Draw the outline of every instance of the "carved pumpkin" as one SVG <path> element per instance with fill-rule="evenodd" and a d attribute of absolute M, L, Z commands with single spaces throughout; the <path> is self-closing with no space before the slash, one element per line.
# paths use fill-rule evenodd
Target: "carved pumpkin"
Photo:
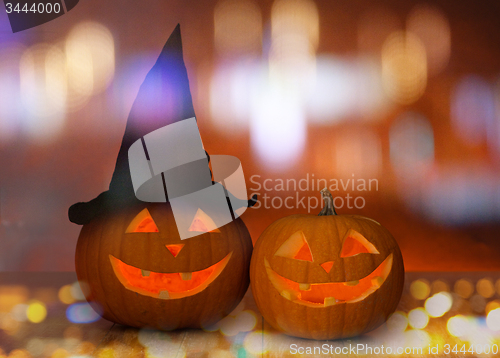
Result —
<path fill-rule="evenodd" d="M 201 210 L 197 213 L 189 230 L 204 233 L 189 239 L 181 240 L 169 204 L 142 204 L 96 217 L 83 226 L 78 240 L 76 254 L 76 269 L 79 280 L 87 283 L 90 289 L 89 303 L 99 305 L 104 318 L 121 324 L 139 327 L 150 327 L 167 330 L 185 327 L 199 327 L 211 325 L 232 311 L 241 300 L 249 285 L 249 267 L 252 248 L 251 238 L 245 225 L 239 218 L 222 227 L 211 230 L 214 225 L 212 219 Z"/>
<path fill-rule="evenodd" d="M 293 336 L 316 339 L 333 339 L 355 336 L 374 329 L 384 322 L 395 310 L 401 297 L 404 281 L 404 270 L 402 256 L 395 240 L 387 230 L 374 220 L 360 216 L 335 215 L 331 194 L 325 189 L 321 192 L 326 204 L 320 216 L 306 215 L 295 215 L 283 218 L 270 225 L 262 234 L 255 245 L 250 268 L 251 286 L 256 303 L 265 320 L 276 329 Z"/>

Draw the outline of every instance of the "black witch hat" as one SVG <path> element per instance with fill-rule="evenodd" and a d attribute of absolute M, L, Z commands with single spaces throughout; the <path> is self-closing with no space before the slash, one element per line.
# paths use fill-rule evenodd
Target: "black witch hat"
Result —
<path fill-rule="evenodd" d="M 189 118 L 195 117 L 187 72 L 183 59 L 180 25 L 178 24 L 167 41 L 157 61 L 146 77 L 133 104 L 127 123 L 121 146 L 118 155 L 115 168 L 108 191 L 102 193 L 92 201 L 76 203 L 69 208 L 69 218 L 71 222 L 81 225 L 88 223 L 95 217 L 104 212 L 139 202 L 135 195 L 132 183 L 128 158 L 128 152 L 131 145 L 147 134 L 167 125 Z M 245 202 L 246 206 L 251 206 L 256 202 L 255 198 Z M 207 153 L 207 166 L 210 159 Z"/>

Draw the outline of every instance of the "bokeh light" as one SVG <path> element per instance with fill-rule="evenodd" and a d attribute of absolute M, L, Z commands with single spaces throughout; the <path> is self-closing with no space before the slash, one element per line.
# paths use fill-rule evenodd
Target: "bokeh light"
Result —
<path fill-rule="evenodd" d="M 273 41 L 279 41 L 280 38 L 287 37 L 304 37 L 311 45 L 313 49 L 317 48 L 319 40 L 319 17 L 318 10 L 314 1 L 308 0 L 276 0 L 273 5 L 271 15 L 272 37 Z"/>
<path fill-rule="evenodd" d="M 13 42 L 2 43 L 2 49 L 0 53 L 0 139 L 3 143 L 7 143 L 15 138 L 20 131 L 23 123 L 18 119 L 22 117 L 22 105 L 20 95 L 20 82 L 19 61 L 26 48 L 21 44 Z"/>
<path fill-rule="evenodd" d="M 308 88 L 313 80 L 315 72 L 315 54 L 319 39 L 319 18 L 318 11 L 314 2 L 310 0 L 276 0 L 273 5 L 271 15 L 271 47 L 268 54 L 269 60 L 269 71 L 271 80 L 276 81 L 282 85 L 287 86 L 293 86 L 297 89 L 302 90 Z"/>
<path fill-rule="evenodd" d="M 406 339 L 405 334 L 407 332 L 389 331 L 389 334 L 384 335 L 384 346 L 389 347 L 391 348 L 393 352 L 397 350 L 397 347 L 405 346 Z"/>
<path fill-rule="evenodd" d="M 69 88 L 68 105 L 69 110 L 77 110 L 83 107 L 87 102 L 91 95 L 100 93 L 106 89 L 113 78 L 115 69 L 115 59 L 114 40 L 112 35 L 106 27 L 98 23 L 89 21 L 80 23 L 74 27 L 68 35 L 65 42 L 66 64 Z"/>
<path fill-rule="evenodd" d="M 29 353 L 33 356 L 38 357 L 36 356 L 41 356 L 45 353 L 46 345 L 45 341 L 43 339 L 36 337 L 38 338 L 33 338 L 28 341 L 26 345 L 26 348 Z"/>
<path fill-rule="evenodd" d="M 0 321 L 0 329 L 1 329 L 6 333 L 12 336 L 15 336 L 18 332 L 21 326 L 21 323 L 15 319 L 12 315 L 6 314 L 8 315 L 3 315 L 2 319 Z"/>
<path fill-rule="evenodd" d="M 427 61 L 425 48 L 420 39 L 415 35 L 409 32 L 398 31 L 390 35 L 384 43 L 382 50 L 382 75 L 384 88 L 387 95 L 396 103 L 405 105 L 413 103 L 423 95 L 427 84 Z"/>
<path fill-rule="evenodd" d="M 246 350 L 252 354 L 256 355 L 260 355 L 264 354 L 268 352 L 265 343 L 269 338 L 269 334 L 259 330 L 247 334 L 243 341 L 243 345 Z"/>
<path fill-rule="evenodd" d="M 149 329 L 144 328 L 139 330 L 137 338 L 138 338 L 139 343 L 145 347 L 149 346 L 151 344 L 156 340 L 171 340 L 170 334 L 167 332 L 160 331 Z"/>
<path fill-rule="evenodd" d="M 374 132 L 367 129 L 364 130 L 357 128 L 346 131 L 340 131 L 335 140 L 334 147 L 336 170 L 337 177 L 346 178 L 350 178 L 353 173 L 358 177 L 371 178 L 377 178 L 382 165 L 382 150 L 379 136 Z"/>
<path fill-rule="evenodd" d="M 457 315 L 448 319 L 447 324 L 447 329 L 449 333 L 453 336 L 458 337 L 463 337 L 469 335 L 472 329 L 471 324 L 468 318 L 462 315 Z"/>
<path fill-rule="evenodd" d="M 217 51 L 222 54 L 229 54 L 233 53 L 240 54 L 256 53 L 260 52 L 262 44 L 262 17 L 260 9 L 254 1 L 244 0 L 222 0 L 217 3 L 214 13 L 214 40 Z"/>
<path fill-rule="evenodd" d="M 419 4 L 412 10 L 407 19 L 407 30 L 419 37 L 426 49 L 428 70 L 430 74 L 436 74 L 442 71 L 448 63 L 451 51 L 451 32 L 448 20 L 444 14 L 436 7 L 426 4 Z"/>
<path fill-rule="evenodd" d="M 492 85 L 478 75 L 466 75 L 458 81 L 451 94 L 451 109 L 450 114 L 454 129 L 459 136 L 467 143 L 475 145 L 479 144 L 487 140 L 487 136 L 495 135 L 495 130 L 494 126 L 495 120 L 495 100 Z"/>
<path fill-rule="evenodd" d="M 186 357 L 186 347 L 180 342 L 174 341 L 169 333 L 165 332 L 158 331 L 145 329 L 140 329 L 138 336 L 139 343 L 143 345 L 146 349 L 146 357 L 153 358 L 159 358 L 175 356 Z"/>
<path fill-rule="evenodd" d="M 428 176 L 422 189 L 421 198 L 424 204 L 424 214 L 433 220 L 454 224 L 474 223 L 489 221 L 498 217 L 500 213 L 498 209 L 498 180 L 495 175 L 490 169 L 483 166 L 476 166 L 472 171 L 470 167 L 464 167 L 457 165 L 446 167 L 442 167 L 432 173 L 432 175 Z"/>
<path fill-rule="evenodd" d="M 71 304 L 75 302 L 75 299 L 72 294 L 72 286 L 70 285 L 64 285 L 59 289 L 58 293 L 58 297 L 61 302 L 65 304 Z"/>
<path fill-rule="evenodd" d="M 445 292 L 440 292 L 428 298 L 425 302 L 425 309 L 429 315 L 429 316 L 434 317 L 441 317 L 451 309 L 453 301 L 452 297 L 449 293 Z"/>
<path fill-rule="evenodd" d="M 69 321 L 75 323 L 91 323 L 96 321 L 100 319 L 100 314 L 94 310 L 92 306 L 86 302 L 81 303 L 76 303 L 72 304 L 67 308 L 66 312 L 66 316 Z"/>
<path fill-rule="evenodd" d="M 449 284 L 439 279 L 434 281 L 433 281 L 431 285 L 431 294 L 435 294 L 441 292 L 449 292 L 450 290 Z"/>
<path fill-rule="evenodd" d="M 259 92 L 258 97 L 254 99 L 252 106 L 250 133 L 252 147 L 259 161 L 268 169 L 277 171 L 292 167 L 302 154 L 305 146 L 307 129 L 305 115 L 299 101 L 280 87 L 275 87 L 268 85 Z"/>
<path fill-rule="evenodd" d="M 427 348 L 431 340 L 430 336 L 426 331 L 419 329 L 412 329 L 404 332 L 405 342 L 404 347 L 410 347 L 411 351 L 414 352 L 415 347 Z"/>
<path fill-rule="evenodd" d="M 400 311 L 397 311 L 391 315 L 387 321 L 386 324 L 388 330 L 391 334 L 397 333 L 404 332 L 408 326 L 408 319 L 405 313 Z"/>
<path fill-rule="evenodd" d="M 223 335 L 227 336 L 234 336 L 241 332 L 247 332 L 253 330 L 257 322 L 255 314 L 250 311 L 246 310 L 241 312 L 240 312 L 235 315 L 231 314 L 227 316 L 217 323 L 217 325 Z"/>
<path fill-rule="evenodd" d="M 474 292 L 474 287 L 470 281 L 466 279 L 461 279 L 457 281 L 456 280 L 454 287 L 454 292 L 456 293 L 461 297 L 466 299 L 470 297 Z"/>
<path fill-rule="evenodd" d="M 234 358 L 234 355 L 229 351 L 221 349 L 215 348 L 217 349 L 210 350 L 210 352 L 208 352 L 208 358 Z"/>
<path fill-rule="evenodd" d="M 491 310 L 487 315 L 486 319 L 486 323 L 489 329 L 493 331 L 500 331 L 500 308 L 496 308 L 498 309 Z"/>
<path fill-rule="evenodd" d="M 316 65 L 315 58 L 315 51 L 306 37 L 280 37 L 279 40 L 274 40 L 269 53 L 269 74 L 271 81 L 275 82 L 280 85 L 285 87 L 289 86 L 304 93 L 310 88 L 315 78 Z"/>
<path fill-rule="evenodd" d="M 408 180 L 412 178 L 415 180 L 426 173 L 432 166 L 434 162 L 434 135 L 432 126 L 426 117 L 418 113 L 412 112 L 405 112 L 396 118 L 391 127 L 389 132 L 390 148 L 390 156 L 391 162 L 397 174 Z"/>
<path fill-rule="evenodd" d="M 500 308 L 500 300 L 496 299 L 498 300 L 489 301 L 486 305 L 485 309 L 485 313 L 487 314 L 491 311 L 495 309 Z"/>
<path fill-rule="evenodd" d="M 489 354 L 485 352 L 493 353 L 491 352 L 497 349 L 492 345 L 496 343 L 495 342 L 491 332 L 483 328 L 484 324 L 482 324 L 479 328 L 476 324 L 476 330 L 469 335 L 467 340 L 472 347 L 473 344 L 475 349 L 474 353 L 478 356 L 481 356 L 481 353 L 485 354 L 487 357 Z"/>
<path fill-rule="evenodd" d="M 62 50 L 55 46 L 43 43 L 32 46 L 24 52 L 19 65 L 21 99 L 26 112 L 24 115 L 23 124 L 24 130 L 33 140 L 46 141 L 54 138 L 63 128 L 65 121 L 65 116 L 67 92 L 67 80 L 65 66 L 65 56 Z"/>
<path fill-rule="evenodd" d="M 94 344 L 88 341 L 83 341 L 77 346 L 76 350 L 75 350 L 77 354 L 82 355 L 89 355 L 89 356 L 95 351 L 96 347 Z"/>
<path fill-rule="evenodd" d="M 25 349 L 13 349 L 9 354 L 8 358 L 32 358 L 31 354 Z"/>
<path fill-rule="evenodd" d="M 496 112 L 496 120 L 492 132 L 488 137 L 490 148 L 496 155 L 497 160 L 500 153 L 500 75 L 495 84 L 494 88 L 494 92 Z"/>
<path fill-rule="evenodd" d="M 97 352 L 97 357 L 100 358 L 118 358 L 118 357 L 115 351 L 112 347 L 105 347 L 101 349 Z M 148 354 L 147 351 L 146 354 Z M 146 356 L 149 358 L 147 355 Z"/>
<path fill-rule="evenodd" d="M 0 286 L 0 313 L 7 313 L 11 311 L 16 305 L 25 303 L 28 299 L 29 295 L 29 291 L 27 287 L 22 285 L 7 285 L 3 286 Z"/>
<path fill-rule="evenodd" d="M 308 118 L 312 123 L 330 124 L 349 120 L 353 118 L 358 118 L 368 121 L 380 120 L 388 107 L 388 101 L 383 91 L 380 69 L 376 61 L 369 57 L 363 57 L 346 59 L 329 55 L 318 55 L 316 61 L 316 72 L 314 80 L 307 94 L 306 101 Z"/>
<path fill-rule="evenodd" d="M 412 310 L 408 313 L 408 322 L 410 326 L 416 329 L 424 329 L 427 325 L 429 321 L 429 317 L 426 311 L 422 308 L 419 307 Z"/>
<path fill-rule="evenodd" d="M 82 281 L 75 281 L 71 286 L 70 292 L 72 296 L 75 300 L 85 300 L 85 298 L 89 296 L 90 292 L 90 290 L 89 286 L 86 282 Z"/>
<path fill-rule="evenodd" d="M 14 319 L 20 322 L 25 322 L 28 318 L 27 316 L 28 304 L 16 304 L 12 309 L 11 314 Z"/>
<path fill-rule="evenodd" d="M 70 356 L 69 352 L 63 348 L 58 348 L 52 353 L 51 358 L 69 358 Z"/>
<path fill-rule="evenodd" d="M 46 317 L 47 315 L 47 310 L 45 305 L 41 302 L 37 301 L 32 301 L 34 302 L 29 303 L 26 313 L 28 320 L 33 323 L 39 323 L 43 321 Z"/>
<path fill-rule="evenodd" d="M 236 63 L 223 63 L 217 66 L 214 71 L 210 83 L 210 107 L 212 122 L 220 131 L 228 135 L 232 135 L 246 131 L 248 128 L 249 118 L 251 110 L 251 100 L 259 90 L 258 86 L 264 74 L 261 63 L 254 61 L 239 61 Z"/>
<path fill-rule="evenodd" d="M 493 281 L 489 278 L 484 278 L 479 280 L 476 284 L 476 289 L 479 294 L 485 298 L 491 298 L 495 293 L 495 289 Z"/>
<path fill-rule="evenodd" d="M 410 294 L 415 298 L 419 300 L 422 300 L 428 297 L 430 290 L 429 282 L 427 280 L 423 279 L 420 279 L 413 281 L 410 286 Z"/>

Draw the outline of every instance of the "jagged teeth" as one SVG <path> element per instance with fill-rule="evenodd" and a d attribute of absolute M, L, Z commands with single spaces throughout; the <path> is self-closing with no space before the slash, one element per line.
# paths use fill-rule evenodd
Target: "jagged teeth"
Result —
<path fill-rule="evenodd" d="M 186 272 L 188 273 L 180 273 L 180 276 L 182 280 L 191 280 L 192 278 L 192 273 L 190 272 Z"/>
<path fill-rule="evenodd" d="M 355 285 L 359 284 L 359 280 L 352 280 L 354 281 L 349 281 L 345 283 L 345 285 L 350 286 L 357 286 Z"/>
<path fill-rule="evenodd" d="M 307 283 L 300 283 L 299 285 L 299 289 L 304 291 L 305 290 L 309 290 L 311 285 Z"/>
<path fill-rule="evenodd" d="M 150 271 L 146 270 L 141 270 L 142 277 L 143 276 L 148 276 L 150 275 Z"/>
<path fill-rule="evenodd" d="M 169 292 L 167 291 L 162 291 L 160 292 L 158 297 L 161 299 L 167 299 L 171 298 L 169 296 Z"/>
<path fill-rule="evenodd" d="M 372 279 L 371 281 L 373 286 L 377 287 L 377 288 L 381 286 L 383 282 L 384 281 L 382 277 L 378 276 L 377 276 L 373 278 Z"/>
<path fill-rule="evenodd" d="M 329 306 L 334 305 L 339 302 L 335 297 L 328 297 L 324 299 L 324 305 L 325 307 Z"/>

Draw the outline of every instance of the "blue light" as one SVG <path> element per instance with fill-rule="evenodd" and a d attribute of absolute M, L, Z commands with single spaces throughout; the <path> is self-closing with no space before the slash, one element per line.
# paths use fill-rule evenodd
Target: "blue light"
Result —
<path fill-rule="evenodd" d="M 405 112 L 398 117 L 392 125 L 389 133 L 390 139 L 390 154 L 391 162 L 397 174 L 407 179 L 413 178 L 417 175 L 423 175 L 432 165 L 434 161 L 434 135 L 432 126 L 429 121 L 424 115 L 414 112 Z"/>
<path fill-rule="evenodd" d="M 488 82 L 478 75 L 469 75 L 462 78 L 456 85 L 452 94 L 451 103 L 451 117 L 454 128 L 465 142 L 475 145 L 479 144 L 494 133 L 495 113 L 495 101 L 492 87 Z"/>
<path fill-rule="evenodd" d="M 91 323 L 96 321 L 100 319 L 100 315 L 86 302 L 82 303 L 76 303 L 69 306 L 66 311 L 66 318 L 73 323 Z"/>

